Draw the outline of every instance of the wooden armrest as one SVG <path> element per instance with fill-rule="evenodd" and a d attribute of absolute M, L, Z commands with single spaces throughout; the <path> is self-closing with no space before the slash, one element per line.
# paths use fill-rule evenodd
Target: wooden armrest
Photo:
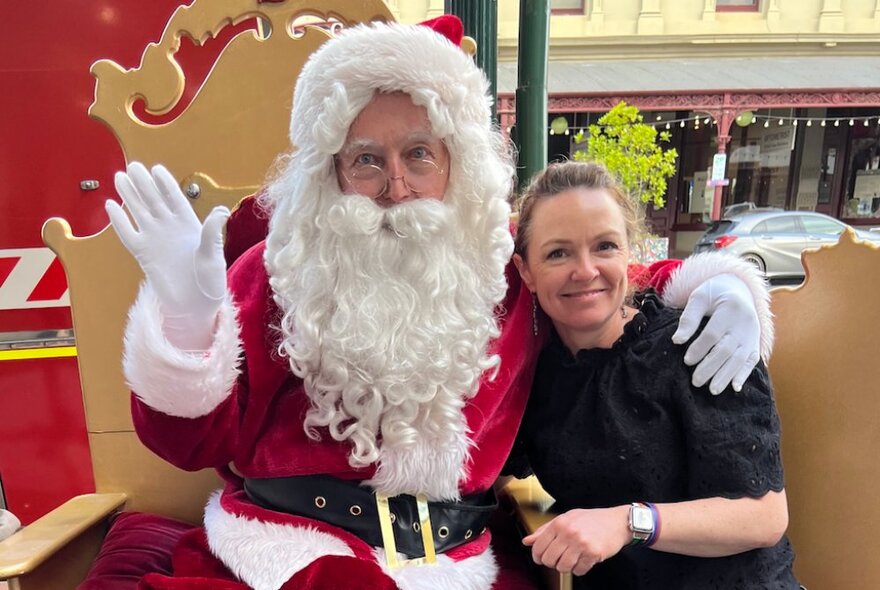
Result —
<path fill-rule="evenodd" d="M 502 494 L 509 498 L 519 522 L 526 533 L 530 534 L 547 522 L 553 519 L 555 515 L 550 510 L 554 500 L 541 486 L 536 477 L 532 476 L 522 480 L 515 479 L 509 482 L 502 490 Z M 547 586 L 553 590 L 571 590 L 573 586 L 572 575 L 561 573 L 545 567 L 543 571 Z"/>
<path fill-rule="evenodd" d="M 0 543 L 0 581 L 29 574 L 76 538 L 103 520 L 123 506 L 127 498 L 125 493 L 83 494 L 73 498 L 14 534 Z"/>

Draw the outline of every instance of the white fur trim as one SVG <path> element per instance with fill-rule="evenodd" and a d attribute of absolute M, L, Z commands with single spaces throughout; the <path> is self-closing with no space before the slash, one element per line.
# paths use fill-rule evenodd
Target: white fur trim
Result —
<path fill-rule="evenodd" d="M 239 579 L 256 590 L 277 590 L 295 574 L 320 557 L 332 555 L 355 556 L 345 542 L 329 534 L 307 527 L 297 527 L 265 522 L 233 515 L 223 510 L 220 504 L 220 491 L 212 496 L 206 507 L 204 522 L 210 549 Z M 388 570 L 383 548 L 374 548 L 375 559 L 385 573 L 391 577 L 401 590 L 485 590 L 492 587 L 498 573 L 498 568 L 490 547 L 480 554 L 457 562 L 442 554 L 437 555 L 437 562 L 431 565 L 407 566 L 394 570 Z M 398 559 L 403 560 L 407 557 L 400 554 Z"/>
<path fill-rule="evenodd" d="M 238 373 L 237 365 L 241 352 L 238 327 L 233 306 L 228 296 L 219 310 L 213 342 L 209 350 L 198 353 L 183 351 L 172 345 L 162 333 L 160 305 L 149 283 L 145 283 L 130 311 L 125 334 L 123 368 L 129 386 L 139 399 L 152 408 L 167 415 L 184 418 L 197 418 L 208 414 L 229 396 Z"/>
<path fill-rule="evenodd" d="M 670 307 L 683 308 L 694 290 L 710 278 L 723 274 L 731 274 L 743 281 L 752 294 L 761 328 L 761 357 L 767 362 L 772 351 L 774 336 L 774 328 L 770 306 L 770 296 L 766 280 L 754 265 L 733 255 L 720 252 L 707 252 L 693 255 L 684 260 L 683 264 L 673 272 L 663 291 L 663 301 Z"/>
<path fill-rule="evenodd" d="M 384 444 L 380 447 L 378 467 L 373 478 L 366 483 L 378 491 L 390 496 L 405 494 L 425 493 L 431 501 L 451 501 L 460 499 L 459 482 L 465 479 L 467 475 L 466 463 L 469 455 L 470 439 L 463 433 L 452 440 L 434 441 L 419 440 L 412 448 L 390 448 Z M 464 422 L 463 413 L 460 419 Z"/>
<path fill-rule="evenodd" d="M 206 507 L 204 522 L 210 549 L 231 571 L 254 590 L 277 590 L 292 576 L 320 557 L 332 555 L 354 556 L 353 552 L 345 542 L 331 535 L 309 527 L 297 527 L 260 521 L 230 514 L 221 508 L 218 491 L 209 501 Z"/>
<path fill-rule="evenodd" d="M 489 122 L 487 115 L 490 103 L 487 97 L 488 83 L 472 59 L 443 36 L 424 26 L 374 22 L 344 29 L 334 41 L 325 43 L 313 53 L 305 65 L 297 82 L 290 128 L 291 142 L 301 150 L 319 149 L 324 152 L 323 160 L 338 151 L 345 140 L 348 128 L 375 91 L 387 92 L 402 91 L 412 95 L 417 104 L 437 99 L 450 111 L 445 115 L 426 104 L 433 128 L 442 137 L 453 134 L 455 126 L 468 122 L 478 122 L 484 128 Z"/>
<path fill-rule="evenodd" d="M 391 577 L 401 590 L 486 590 L 492 587 L 499 570 L 490 547 L 482 553 L 457 562 L 442 554 L 437 555 L 436 564 L 416 566 L 407 566 L 394 570 L 388 570 L 384 550 L 378 547 L 375 551 L 377 561 L 385 573 Z M 406 559 L 405 555 L 400 554 L 399 559 Z"/>

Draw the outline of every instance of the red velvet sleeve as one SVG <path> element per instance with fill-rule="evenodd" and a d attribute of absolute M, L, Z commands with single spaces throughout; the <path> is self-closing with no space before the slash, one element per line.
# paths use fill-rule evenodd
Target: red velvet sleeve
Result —
<path fill-rule="evenodd" d="M 232 210 L 226 225 L 224 245 L 224 254 L 228 269 L 243 254 L 253 246 L 264 240 L 267 234 L 269 222 L 268 215 L 258 204 L 258 200 L 263 191 L 259 193 L 242 198 Z"/>
<path fill-rule="evenodd" d="M 668 259 L 655 262 L 649 265 L 639 264 L 630 264 L 628 268 L 628 277 L 630 284 L 634 285 L 637 290 L 643 290 L 651 287 L 661 295 L 672 273 L 680 267 L 683 261 L 682 260 Z"/>

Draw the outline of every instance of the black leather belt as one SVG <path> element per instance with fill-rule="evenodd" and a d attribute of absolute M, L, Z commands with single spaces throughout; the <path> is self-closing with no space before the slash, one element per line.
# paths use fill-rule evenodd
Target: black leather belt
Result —
<path fill-rule="evenodd" d="M 244 478 L 244 490 L 253 503 L 268 509 L 322 521 L 350 532 L 374 547 L 384 547 L 376 496 L 370 488 L 361 487 L 357 481 L 347 481 L 329 476 L 316 475 L 276 478 Z M 490 488 L 487 492 L 467 496 L 456 502 L 427 502 L 435 550 L 440 553 L 465 543 L 482 533 L 498 504 L 494 491 Z M 426 556 L 416 496 L 399 495 L 387 498 L 396 549 L 410 559 Z"/>

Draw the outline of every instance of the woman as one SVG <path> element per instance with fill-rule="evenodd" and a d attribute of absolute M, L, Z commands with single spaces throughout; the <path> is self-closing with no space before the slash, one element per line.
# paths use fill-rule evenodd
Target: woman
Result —
<path fill-rule="evenodd" d="M 680 312 L 666 307 L 650 292 L 632 301 L 628 293 L 627 266 L 634 241 L 643 231 L 638 211 L 603 167 L 593 164 L 570 162 L 550 166 L 531 183 L 522 199 L 514 260 L 524 281 L 553 325 L 554 333 L 540 360 L 527 412 L 517 443 L 544 487 L 556 500 L 560 515 L 524 539 L 536 562 L 576 575 L 576 588 L 616 589 L 730 589 L 799 588 L 791 570 L 793 552 L 784 534 L 788 518 L 779 449 L 779 426 L 766 369 L 762 365 L 752 373 L 741 392 L 712 396 L 706 388 L 692 387 L 690 371 L 683 361 L 685 347 L 670 342 Z"/>

